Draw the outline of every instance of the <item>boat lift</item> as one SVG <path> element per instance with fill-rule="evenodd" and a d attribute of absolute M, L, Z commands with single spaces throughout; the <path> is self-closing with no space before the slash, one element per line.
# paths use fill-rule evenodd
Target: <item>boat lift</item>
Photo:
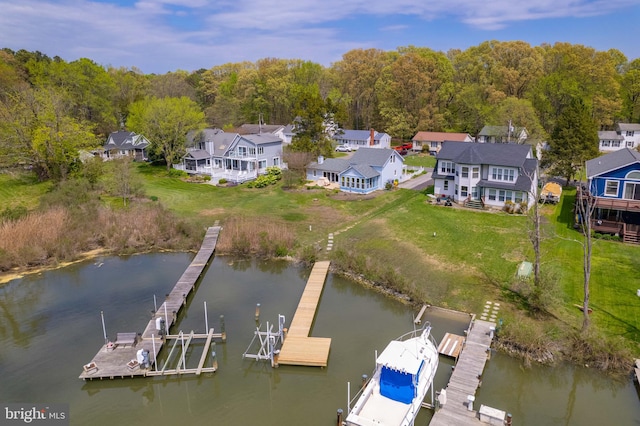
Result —
<path fill-rule="evenodd" d="M 261 331 L 262 326 L 261 324 L 257 326 L 254 332 L 254 336 L 245 352 L 243 353 L 242 357 L 256 360 L 268 360 L 271 362 L 271 366 L 277 368 L 278 366 L 278 356 L 285 337 L 286 328 L 284 328 L 285 320 L 285 316 L 280 314 L 278 317 L 278 330 L 273 332 L 274 324 L 266 323 L 265 331 Z M 256 353 L 250 353 L 251 349 L 257 346 L 256 344 L 260 344 Z"/>

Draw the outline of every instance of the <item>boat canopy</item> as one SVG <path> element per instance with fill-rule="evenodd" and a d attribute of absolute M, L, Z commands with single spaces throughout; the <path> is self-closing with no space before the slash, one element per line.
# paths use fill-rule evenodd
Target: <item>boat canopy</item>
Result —
<path fill-rule="evenodd" d="M 410 341 L 392 341 L 378 357 L 377 362 L 381 367 L 380 384 L 380 394 L 393 400 L 407 404 L 411 403 L 416 394 L 416 389 L 418 381 L 418 375 L 424 363 L 424 359 L 417 356 L 415 343 L 411 344 Z"/>

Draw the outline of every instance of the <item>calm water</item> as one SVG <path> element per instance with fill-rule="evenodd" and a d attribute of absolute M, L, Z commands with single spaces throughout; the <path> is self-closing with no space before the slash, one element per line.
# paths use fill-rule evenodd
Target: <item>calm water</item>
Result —
<path fill-rule="evenodd" d="M 91 359 L 103 343 L 100 311 L 104 311 L 108 336 L 120 331 L 143 331 L 154 307 L 154 294 L 160 304 L 190 262 L 192 254 L 159 254 L 118 258 L 104 258 L 12 282 L 0 287 L 0 402 L 69 402 L 72 425 L 214 424 L 219 425 L 334 425 L 337 408 L 346 409 L 347 381 L 356 389 L 363 375 L 372 371 L 375 350 L 381 351 L 391 339 L 409 330 L 414 313 L 402 304 L 339 277 L 329 275 L 313 329 L 313 336 L 333 338 L 328 368 L 284 366 L 273 370 L 267 363 L 241 359 L 253 336 L 255 304 L 261 303 L 261 322 L 276 322 L 278 314 L 284 314 L 290 323 L 310 270 L 281 262 L 240 262 L 225 258 L 215 258 L 172 333 L 178 330 L 204 332 L 204 304 L 206 300 L 209 325 L 218 328 L 220 314 L 225 316 L 228 343 L 216 345 L 219 367 L 216 373 L 193 376 L 127 379 L 84 382 L 78 378 L 83 365 Z M 521 369 L 518 362 L 503 356 L 494 356 L 487 366 L 482 387 L 475 402 L 511 411 L 518 425 L 593 424 L 640 425 L 640 404 L 631 380 L 620 384 L 587 369 Z M 438 341 L 446 332 L 462 333 L 467 325 L 463 318 L 428 312 Z M 445 386 L 453 362 L 441 358 L 436 390 Z M 431 415 L 424 409 L 416 424 L 427 424 Z M 191 352 L 190 366 L 198 362 L 200 349 Z"/>

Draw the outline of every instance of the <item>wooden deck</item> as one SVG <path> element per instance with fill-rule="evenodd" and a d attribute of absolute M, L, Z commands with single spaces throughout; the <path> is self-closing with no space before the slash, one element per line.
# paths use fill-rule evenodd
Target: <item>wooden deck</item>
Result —
<path fill-rule="evenodd" d="M 321 261 L 314 265 L 286 336 L 278 358 L 278 363 L 285 365 L 320 366 L 327 367 L 331 338 L 308 337 L 310 332 L 323 289 L 330 263 L 329 261 Z"/>
<path fill-rule="evenodd" d="M 440 344 L 438 348 L 438 352 L 443 355 L 453 358 L 457 360 L 462 349 L 465 337 L 449 333 L 446 333 Z"/>
<path fill-rule="evenodd" d="M 467 336 L 466 340 L 446 389 L 447 401 L 434 415 L 429 426 L 453 426 L 486 424 L 479 421 L 478 411 L 468 411 L 468 396 L 475 396 L 487 358 L 487 351 L 490 347 L 492 338 L 491 327 L 495 327 L 495 323 L 481 320 L 475 320 Z M 474 401 L 474 406 L 481 406 Z"/>
<path fill-rule="evenodd" d="M 131 368 L 129 362 L 135 360 L 138 350 L 144 349 L 149 352 L 150 362 L 154 362 L 164 343 L 156 327 L 156 322 L 159 317 L 164 318 L 167 334 L 175 322 L 180 310 L 186 303 L 187 297 L 194 287 L 214 253 L 220 229 L 220 225 L 208 228 L 200 249 L 191 263 L 182 275 L 163 303 L 154 314 L 142 333 L 137 333 L 138 337 L 133 345 L 117 345 L 113 346 L 105 344 L 89 363 L 85 365 L 79 379 L 89 379 L 118 378 L 153 375 L 152 370 L 141 369 L 137 366 Z M 208 333 L 203 336 L 208 338 Z"/>

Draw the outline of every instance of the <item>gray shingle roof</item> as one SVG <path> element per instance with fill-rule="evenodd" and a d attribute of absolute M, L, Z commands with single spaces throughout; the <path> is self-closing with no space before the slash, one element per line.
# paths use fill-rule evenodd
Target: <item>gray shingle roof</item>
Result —
<path fill-rule="evenodd" d="M 600 140 L 624 140 L 624 138 L 622 135 L 615 131 L 598 131 L 598 136 Z"/>
<path fill-rule="evenodd" d="M 270 133 L 262 133 L 260 134 L 252 134 L 242 135 L 241 137 L 252 142 L 257 145 L 272 143 L 282 143 L 282 140 L 278 137 Z"/>
<path fill-rule="evenodd" d="M 405 159 L 394 150 L 386 148 L 368 148 L 364 147 L 358 149 L 351 158 L 351 163 L 360 164 L 365 164 L 375 166 L 383 166 L 392 155 L 394 155 L 402 161 Z"/>
<path fill-rule="evenodd" d="M 603 173 L 623 167 L 631 164 L 640 162 L 640 152 L 626 148 L 621 149 L 593 159 L 586 161 L 586 168 L 587 178 L 590 179 Z"/>
<path fill-rule="evenodd" d="M 526 144 L 488 144 L 469 142 L 446 142 L 445 140 L 440 151 L 436 156 L 438 160 L 449 160 L 459 164 L 497 165 L 501 166 L 518 167 L 523 167 L 528 155 L 531 151 L 531 146 Z"/>
<path fill-rule="evenodd" d="M 148 146 L 148 144 L 143 136 L 139 135 L 134 132 L 119 130 L 121 131 L 112 132 L 104 146 L 105 149 L 109 150 L 117 148 L 118 149 L 128 150 L 133 149 L 142 149 Z"/>
<path fill-rule="evenodd" d="M 344 171 L 348 169 L 350 165 L 349 161 L 345 159 L 330 158 L 324 159 L 322 164 L 317 163 L 319 162 L 314 162 L 308 165 L 308 169 L 314 170 L 320 170 L 339 173 Z"/>
<path fill-rule="evenodd" d="M 207 151 L 203 150 L 192 150 L 194 151 L 189 151 L 185 157 L 186 158 L 190 158 L 198 160 L 203 159 L 210 158 L 211 156 Z"/>
<path fill-rule="evenodd" d="M 355 171 L 365 178 L 372 178 L 380 175 L 380 173 L 378 172 L 370 166 L 365 164 L 355 164 L 350 167 L 351 168 L 355 170 Z"/>
<path fill-rule="evenodd" d="M 618 123 L 617 126 L 620 131 L 640 131 L 640 124 L 636 123 Z"/>

